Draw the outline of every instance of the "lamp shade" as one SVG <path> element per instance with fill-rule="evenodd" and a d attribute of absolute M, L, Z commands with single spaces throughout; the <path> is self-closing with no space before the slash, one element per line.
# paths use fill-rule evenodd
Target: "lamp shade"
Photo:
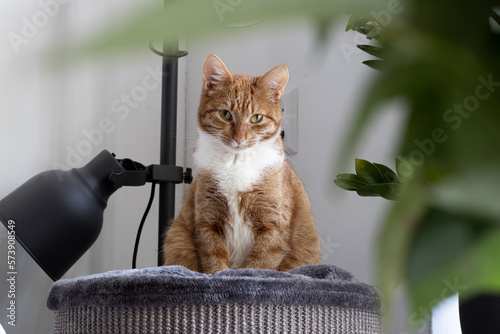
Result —
<path fill-rule="evenodd" d="M 30 179 L 0 201 L 0 219 L 5 226 L 13 226 L 17 242 L 22 245 L 46 273 L 55 281 L 62 277 L 67 270 L 81 257 L 96 240 L 101 230 L 103 221 L 103 212 L 107 205 L 107 199 L 122 185 L 110 180 L 110 175 L 118 175 L 125 170 L 109 151 L 104 150 L 86 165 L 81 168 L 75 168 L 68 171 L 53 170 L 40 173 Z"/>

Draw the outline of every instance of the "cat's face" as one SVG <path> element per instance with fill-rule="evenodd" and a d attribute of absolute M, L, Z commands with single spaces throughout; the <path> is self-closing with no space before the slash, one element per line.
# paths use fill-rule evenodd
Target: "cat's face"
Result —
<path fill-rule="evenodd" d="M 279 140 L 279 136 L 281 128 L 281 113 L 280 100 L 288 79 L 288 70 L 286 65 L 280 65 L 272 69 L 263 76 L 252 76 L 241 74 L 234 74 L 230 73 L 220 59 L 211 53 L 207 58 L 203 66 L 203 86 L 198 115 L 198 127 L 213 138 L 223 144 L 228 150 L 237 153 L 263 142 Z"/>

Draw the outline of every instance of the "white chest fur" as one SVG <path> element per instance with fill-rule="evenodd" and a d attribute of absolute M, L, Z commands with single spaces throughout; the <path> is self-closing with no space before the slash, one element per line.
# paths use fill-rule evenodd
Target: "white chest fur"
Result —
<path fill-rule="evenodd" d="M 254 236 L 252 228 L 249 222 L 245 222 L 238 211 L 238 206 L 237 202 L 239 199 L 235 196 L 230 196 L 229 203 L 229 208 L 230 224 L 226 224 L 224 229 L 226 246 L 229 254 L 229 260 L 231 268 L 235 269 L 244 267 L 246 259 L 251 248 L 254 242 Z"/>
<path fill-rule="evenodd" d="M 239 153 L 230 152 L 221 142 L 205 132 L 200 131 L 196 151 L 194 155 L 195 168 L 200 172 L 209 172 L 217 181 L 218 189 L 225 197 L 228 203 L 229 210 L 228 214 L 230 223 L 225 226 L 226 245 L 229 252 L 231 268 L 242 268 L 254 241 L 251 222 L 245 221 L 242 214 L 239 210 L 239 204 L 241 200 L 241 193 L 249 190 L 260 181 L 265 171 L 269 168 L 281 166 L 284 160 L 284 155 L 274 140 L 262 143 Z"/>

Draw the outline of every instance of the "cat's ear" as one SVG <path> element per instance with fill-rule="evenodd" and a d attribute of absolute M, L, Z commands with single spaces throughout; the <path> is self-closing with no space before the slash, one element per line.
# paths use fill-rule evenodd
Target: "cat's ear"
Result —
<path fill-rule="evenodd" d="M 258 87 L 269 90 L 271 93 L 271 97 L 274 102 L 278 102 L 282 96 L 289 77 L 287 65 L 282 64 L 275 67 L 269 71 L 263 76 L 258 80 L 257 85 Z"/>
<path fill-rule="evenodd" d="M 219 57 L 211 53 L 206 59 L 203 65 L 203 85 L 206 90 L 210 90 L 219 83 L 224 81 L 231 80 L 232 78 L 231 74 L 226 67 Z"/>

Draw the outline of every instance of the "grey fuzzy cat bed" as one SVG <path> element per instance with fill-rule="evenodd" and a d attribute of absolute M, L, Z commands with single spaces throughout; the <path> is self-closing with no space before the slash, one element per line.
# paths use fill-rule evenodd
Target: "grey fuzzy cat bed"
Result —
<path fill-rule="evenodd" d="M 328 265 L 310 265 L 284 272 L 258 269 L 225 270 L 214 275 L 197 273 L 180 266 L 158 267 L 134 270 L 124 270 L 60 280 L 51 285 L 47 305 L 49 309 L 55 311 L 54 334 L 93 333 L 296 333 L 380 333 L 380 318 L 378 314 L 378 296 L 373 288 L 354 279 L 351 274 L 337 267 Z"/>

